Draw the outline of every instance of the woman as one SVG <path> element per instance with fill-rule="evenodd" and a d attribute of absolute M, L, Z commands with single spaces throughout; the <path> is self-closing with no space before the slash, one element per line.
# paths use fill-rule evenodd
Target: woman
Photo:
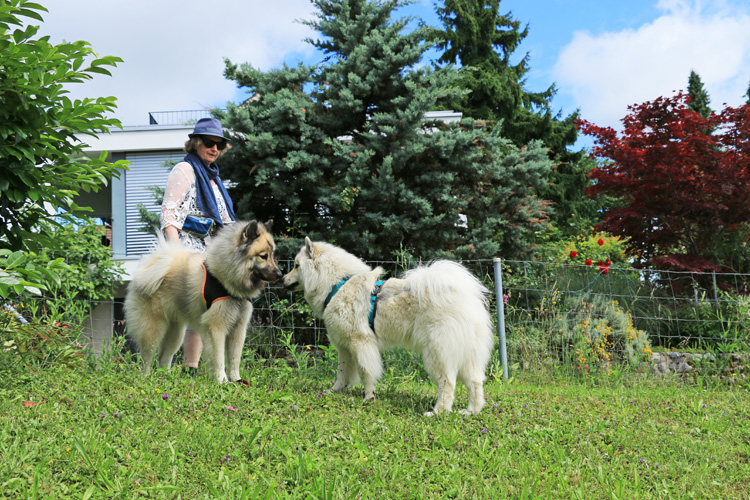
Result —
<path fill-rule="evenodd" d="M 206 243 L 214 231 L 225 224 L 235 221 L 232 202 L 224 186 L 219 178 L 219 171 L 215 161 L 227 150 L 228 138 L 224 137 L 220 122 L 214 118 L 203 118 L 197 122 L 185 145 L 186 156 L 183 161 L 174 166 L 167 180 L 161 214 L 161 228 L 168 241 L 179 241 L 186 247 L 199 251 L 205 251 Z M 191 375 L 196 374 L 203 346 L 200 336 L 191 329 L 187 329 L 183 345 L 183 364 Z"/>

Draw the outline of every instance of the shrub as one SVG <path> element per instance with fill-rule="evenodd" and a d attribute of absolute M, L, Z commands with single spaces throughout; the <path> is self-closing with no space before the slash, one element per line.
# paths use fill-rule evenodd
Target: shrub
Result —
<path fill-rule="evenodd" d="M 64 250 L 43 250 L 38 253 L 29 253 L 30 260 L 38 267 L 44 267 L 47 262 L 62 259 L 67 264 L 65 268 L 58 270 L 59 280 L 45 282 L 46 289 L 42 293 L 42 300 L 31 298 L 24 300 L 20 308 L 26 316 L 50 324 L 56 322 L 68 324 L 79 325 L 89 316 L 91 306 L 103 302 L 112 300 L 115 287 L 121 280 L 123 271 L 122 264 L 112 260 L 111 248 L 102 244 L 103 228 L 90 221 L 77 226 L 69 225 L 58 227 L 52 235 Z"/>
<path fill-rule="evenodd" d="M 17 369 L 21 366 L 25 368 L 43 368 L 54 364 L 61 365 L 71 368 L 81 368 L 85 362 L 84 347 L 76 340 L 81 334 L 66 324 L 61 324 L 56 322 L 52 324 L 32 323 L 23 324 L 18 322 L 17 318 L 3 308 L 0 312 L 0 371 Z"/>
<path fill-rule="evenodd" d="M 561 345 L 560 351 L 571 353 L 572 360 L 577 369 L 588 372 L 603 367 L 608 368 L 612 363 L 626 363 L 636 367 L 644 357 L 650 355 L 651 349 L 647 333 L 634 327 L 632 315 L 615 301 L 599 295 L 587 295 L 569 298 L 566 302 L 565 311 L 556 316 L 554 340 Z"/>

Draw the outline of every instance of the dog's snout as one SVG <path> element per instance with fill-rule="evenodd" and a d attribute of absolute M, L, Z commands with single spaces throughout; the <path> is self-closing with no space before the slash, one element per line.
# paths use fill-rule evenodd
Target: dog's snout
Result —
<path fill-rule="evenodd" d="M 291 273 L 284 276 L 283 277 L 283 282 L 282 280 L 283 286 L 284 288 L 289 291 L 294 291 L 298 287 L 298 283 L 294 276 Z"/>

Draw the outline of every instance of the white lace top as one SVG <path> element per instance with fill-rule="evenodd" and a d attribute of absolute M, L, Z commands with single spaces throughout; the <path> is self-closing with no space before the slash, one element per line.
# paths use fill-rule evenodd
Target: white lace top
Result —
<path fill-rule="evenodd" d="M 186 162 L 180 162 L 174 166 L 168 177 L 161 213 L 161 227 L 162 231 L 168 226 L 175 226 L 179 231 L 179 237 L 182 244 L 195 250 L 204 251 L 208 237 L 204 240 L 181 230 L 187 216 L 207 217 L 197 206 L 197 198 L 195 178 L 195 173 L 192 166 Z M 232 223 L 224 199 L 215 182 L 211 182 L 221 218 L 224 223 Z"/>

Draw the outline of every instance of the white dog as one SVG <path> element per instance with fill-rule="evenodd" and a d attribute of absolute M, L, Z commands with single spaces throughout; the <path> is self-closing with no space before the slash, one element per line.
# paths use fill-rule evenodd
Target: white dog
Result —
<path fill-rule="evenodd" d="M 373 269 L 358 258 L 339 248 L 324 242 L 313 242 L 306 237 L 305 244 L 296 257 L 294 269 L 282 279 L 286 289 L 304 291 L 305 297 L 316 317 L 324 319 L 330 341 L 339 351 L 338 375 L 332 391 L 345 390 L 363 378 L 366 401 L 374 397 L 375 384 L 383 372 L 381 351 L 397 346 L 406 348 L 422 355 L 426 370 L 437 386 L 437 401 L 430 415 L 451 411 L 457 377 L 469 390 L 469 404 L 462 414 L 478 414 L 484 405 L 483 383 L 493 344 L 492 323 L 486 302 L 487 288 L 460 264 L 449 261 L 437 261 L 428 266 L 408 271 L 399 279 L 377 280 L 384 270 L 380 267 Z"/>

